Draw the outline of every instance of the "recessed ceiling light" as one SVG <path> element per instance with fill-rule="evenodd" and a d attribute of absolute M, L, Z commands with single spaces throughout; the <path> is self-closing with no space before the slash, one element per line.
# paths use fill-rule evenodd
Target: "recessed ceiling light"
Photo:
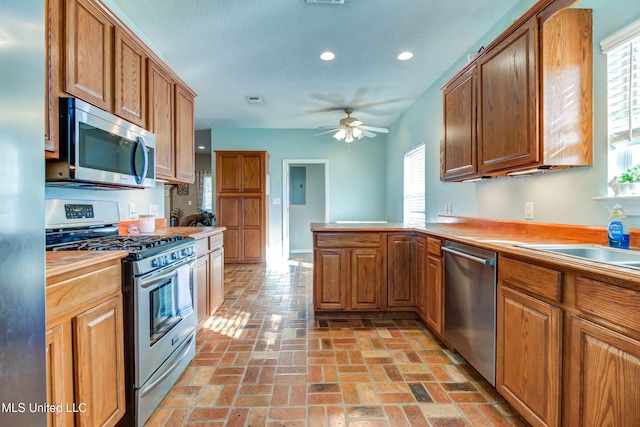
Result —
<path fill-rule="evenodd" d="M 264 101 L 262 97 L 260 96 L 247 96 L 247 102 L 250 104 L 258 104 L 260 105 L 264 103 Z"/>
<path fill-rule="evenodd" d="M 321 59 L 327 61 L 333 60 L 335 58 L 335 54 L 333 52 L 329 51 L 324 51 L 320 56 Z"/>
<path fill-rule="evenodd" d="M 402 61 L 410 59 L 415 55 L 411 52 L 409 51 L 404 51 L 399 54 L 397 58 Z"/>
<path fill-rule="evenodd" d="M 205 146 L 201 145 L 197 147 L 198 149 L 203 150 L 206 148 Z"/>

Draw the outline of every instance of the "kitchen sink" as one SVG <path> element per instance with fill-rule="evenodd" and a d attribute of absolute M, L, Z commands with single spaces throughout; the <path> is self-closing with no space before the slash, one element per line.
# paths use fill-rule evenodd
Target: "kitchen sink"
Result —
<path fill-rule="evenodd" d="M 544 251 L 586 259 L 594 261 L 636 268 L 640 268 L 640 251 L 614 248 L 602 245 L 592 244 L 519 244 L 518 247 Z"/>

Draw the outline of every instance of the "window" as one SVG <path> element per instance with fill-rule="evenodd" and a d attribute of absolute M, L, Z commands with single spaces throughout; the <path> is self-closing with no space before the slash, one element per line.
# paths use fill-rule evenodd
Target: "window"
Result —
<path fill-rule="evenodd" d="M 203 177 L 203 193 L 201 211 L 212 212 L 212 193 L 213 195 L 212 186 L 212 178 L 211 174 L 208 174 Z"/>
<path fill-rule="evenodd" d="M 609 177 L 618 176 L 627 169 L 640 163 L 640 20 L 633 24 L 608 37 L 601 42 L 602 51 L 607 54 L 608 122 L 608 139 L 611 149 L 609 159 Z"/>
<path fill-rule="evenodd" d="M 425 212 L 425 146 L 424 142 L 407 151 L 404 155 L 404 217 L 403 221 L 406 223 L 423 223 L 426 221 Z"/>

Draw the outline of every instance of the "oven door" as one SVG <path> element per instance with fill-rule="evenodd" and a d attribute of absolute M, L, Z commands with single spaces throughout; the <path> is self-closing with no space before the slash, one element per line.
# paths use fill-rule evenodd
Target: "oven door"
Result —
<path fill-rule="evenodd" d="M 168 270 L 159 270 L 135 280 L 135 316 L 137 328 L 133 325 L 135 329 L 135 371 L 135 387 L 140 388 L 158 369 L 196 328 L 197 323 L 194 267 L 195 263 L 195 257 L 190 257 L 180 264 L 173 266 Z"/>

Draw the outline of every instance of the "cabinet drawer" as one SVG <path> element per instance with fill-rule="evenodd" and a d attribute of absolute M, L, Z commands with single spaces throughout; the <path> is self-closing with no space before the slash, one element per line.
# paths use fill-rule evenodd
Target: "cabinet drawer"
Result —
<path fill-rule="evenodd" d="M 206 238 L 201 238 L 196 240 L 195 244 L 196 248 L 196 252 L 197 256 L 201 256 L 206 254 L 209 253 L 209 240 Z"/>
<path fill-rule="evenodd" d="M 46 295 L 46 315 L 48 328 L 55 326 L 60 320 L 70 316 L 74 316 L 99 302 L 112 297 L 121 293 L 121 265 L 119 261 L 115 264 L 98 266 L 78 272 L 74 277 L 67 277 L 57 282 L 55 278 L 47 280 Z"/>
<path fill-rule="evenodd" d="M 441 250 L 442 242 L 440 239 L 429 237 L 427 237 L 427 252 L 436 256 L 441 257 Z"/>
<path fill-rule="evenodd" d="M 640 317 L 636 314 L 640 312 L 640 292 L 581 277 L 576 278 L 576 308 L 585 313 L 594 315 L 616 324 L 632 329 L 637 332 L 640 332 Z"/>
<path fill-rule="evenodd" d="M 316 247 L 332 248 L 339 247 L 359 248 L 360 247 L 380 247 L 381 234 L 373 232 L 371 233 L 364 233 L 356 232 L 354 233 L 318 233 L 316 236 Z"/>
<path fill-rule="evenodd" d="M 223 235 L 224 234 L 220 233 L 215 235 L 209 236 L 209 249 L 212 250 L 223 246 Z"/>
<path fill-rule="evenodd" d="M 556 301 L 560 302 L 561 298 L 562 280 L 562 273 L 543 267 L 531 265 L 523 262 L 501 257 L 498 262 L 498 278 L 500 283 L 522 289 Z"/>

